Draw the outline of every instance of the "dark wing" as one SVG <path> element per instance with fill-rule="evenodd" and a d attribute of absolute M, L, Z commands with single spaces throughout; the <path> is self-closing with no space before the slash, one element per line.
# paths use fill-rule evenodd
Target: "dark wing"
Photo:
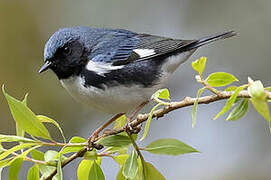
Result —
<path fill-rule="evenodd" d="M 146 34 L 138 34 L 128 31 L 122 30 L 118 30 L 105 35 L 95 47 L 92 52 L 89 58 L 93 61 L 97 61 L 110 63 L 114 65 L 122 65 L 130 63 L 136 61 L 151 59 L 158 56 L 165 55 L 169 53 L 173 54 L 182 50 L 180 49 L 196 41 L 188 40 L 176 40 L 169 38 L 157 36 Z"/>
<path fill-rule="evenodd" d="M 111 30 L 104 35 L 98 40 L 99 42 L 93 47 L 90 56 L 89 54 L 89 59 L 90 59 L 95 62 L 101 62 L 112 63 L 115 61 L 124 61 L 128 59 L 131 54 L 133 50 L 139 42 L 140 40 L 137 36 L 137 34 L 126 30 Z"/>
<path fill-rule="evenodd" d="M 152 59 L 155 57 L 160 56 L 167 56 L 169 53 L 173 55 L 176 50 L 178 52 L 184 47 L 196 41 L 190 40 L 177 40 L 169 38 L 157 36 L 155 36 L 147 34 L 141 34 L 136 37 L 139 38 L 139 41 L 130 53 L 129 57 L 126 59 L 119 60 L 114 58 L 112 62 L 114 66 L 115 65 L 122 65 L 127 64 L 131 62 Z"/>

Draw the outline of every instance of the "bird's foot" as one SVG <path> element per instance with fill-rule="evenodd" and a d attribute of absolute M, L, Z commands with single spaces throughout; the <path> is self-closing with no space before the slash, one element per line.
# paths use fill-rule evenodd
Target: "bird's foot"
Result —
<path fill-rule="evenodd" d="M 124 130 L 128 133 L 132 133 L 133 129 L 133 126 L 132 128 L 131 124 L 129 120 L 127 120 L 125 126 L 124 125 Z"/>
<path fill-rule="evenodd" d="M 129 134 L 138 134 L 139 133 L 141 129 L 141 125 L 139 125 L 134 127 L 130 124 L 132 123 L 126 123 L 124 127 L 125 132 L 127 132 Z"/>
<path fill-rule="evenodd" d="M 95 145 L 95 143 L 94 143 L 96 138 L 99 136 L 99 132 L 96 131 L 98 130 L 94 131 L 90 137 L 88 139 L 87 144 L 87 148 L 89 152 Z"/>
<path fill-rule="evenodd" d="M 128 133 L 137 133 L 139 132 L 141 127 L 140 126 L 138 127 L 132 127 L 131 123 L 132 121 L 142 108 L 147 104 L 148 104 L 149 101 L 146 101 L 142 103 L 138 106 L 136 108 L 126 119 L 126 123 L 124 127 L 124 130 Z"/>

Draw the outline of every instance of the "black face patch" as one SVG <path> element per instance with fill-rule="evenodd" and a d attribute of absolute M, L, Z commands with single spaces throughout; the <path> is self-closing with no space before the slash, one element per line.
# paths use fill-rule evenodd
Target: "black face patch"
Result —
<path fill-rule="evenodd" d="M 49 60 L 53 63 L 53 66 L 50 68 L 55 72 L 59 79 L 65 79 L 70 77 L 74 75 L 79 75 L 82 69 L 86 64 L 87 62 L 87 58 L 88 54 L 84 51 L 84 47 L 82 45 L 79 41 L 75 40 L 66 44 L 66 45 L 58 49 L 52 59 Z"/>

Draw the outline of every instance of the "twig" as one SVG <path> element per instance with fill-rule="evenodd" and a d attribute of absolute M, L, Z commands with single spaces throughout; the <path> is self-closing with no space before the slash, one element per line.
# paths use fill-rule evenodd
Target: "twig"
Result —
<path fill-rule="evenodd" d="M 153 118 L 158 118 L 162 117 L 166 114 L 177 109 L 178 109 L 193 105 L 196 99 L 196 98 L 185 97 L 182 101 L 176 102 L 170 102 L 170 104 L 161 109 L 155 111 L 153 115 Z M 231 96 L 234 92 L 230 91 L 222 91 L 217 95 L 213 95 L 201 97 L 199 99 L 198 104 L 207 104 L 218 101 L 230 98 Z M 141 124 L 148 119 L 149 113 L 145 113 L 147 114 L 139 114 L 136 119 L 131 122 L 131 127 L 136 127 Z M 98 137 L 97 140 L 106 136 L 111 135 L 117 134 L 122 132 L 126 130 L 123 128 L 122 128 L 115 130 L 107 131 L 107 133 L 103 135 Z M 251 98 L 247 90 L 244 90 L 239 93 L 237 97 L 242 98 Z M 271 99 L 271 94 L 270 92 L 266 92 L 267 96 L 267 99 Z"/>
<path fill-rule="evenodd" d="M 38 164 L 44 165 L 48 165 L 49 167 L 49 164 L 47 162 L 34 159 L 31 158 L 27 156 L 25 156 L 24 159 L 26 161 L 32 162 Z M 14 157 L 18 157 L 21 155 L 16 153 L 17 152 L 12 152 L 11 155 L 13 155 Z M 0 150 L 7 151 L 9 150 L 3 149 L 2 149 Z"/>

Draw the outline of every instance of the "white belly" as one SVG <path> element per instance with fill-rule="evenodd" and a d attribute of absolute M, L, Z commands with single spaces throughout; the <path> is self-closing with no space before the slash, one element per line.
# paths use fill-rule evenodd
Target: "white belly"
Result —
<path fill-rule="evenodd" d="M 69 92 L 72 97 L 77 101 L 87 105 L 94 109 L 98 110 L 102 112 L 111 113 L 127 112 L 134 109 L 140 104 L 145 101 L 149 99 L 153 93 L 162 87 L 158 85 L 151 88 L 144 88 L 138 85 L 135 85 L 130 87 L 120 86 L 110 87 L 108 90 L 107 86 L 104 90 L 91 86 L 87 88 L 83 86 L 85 80 L 81 77 L 72 77 L 72 78 L 61 80 L 61 83 L 65 89 Z"/>

